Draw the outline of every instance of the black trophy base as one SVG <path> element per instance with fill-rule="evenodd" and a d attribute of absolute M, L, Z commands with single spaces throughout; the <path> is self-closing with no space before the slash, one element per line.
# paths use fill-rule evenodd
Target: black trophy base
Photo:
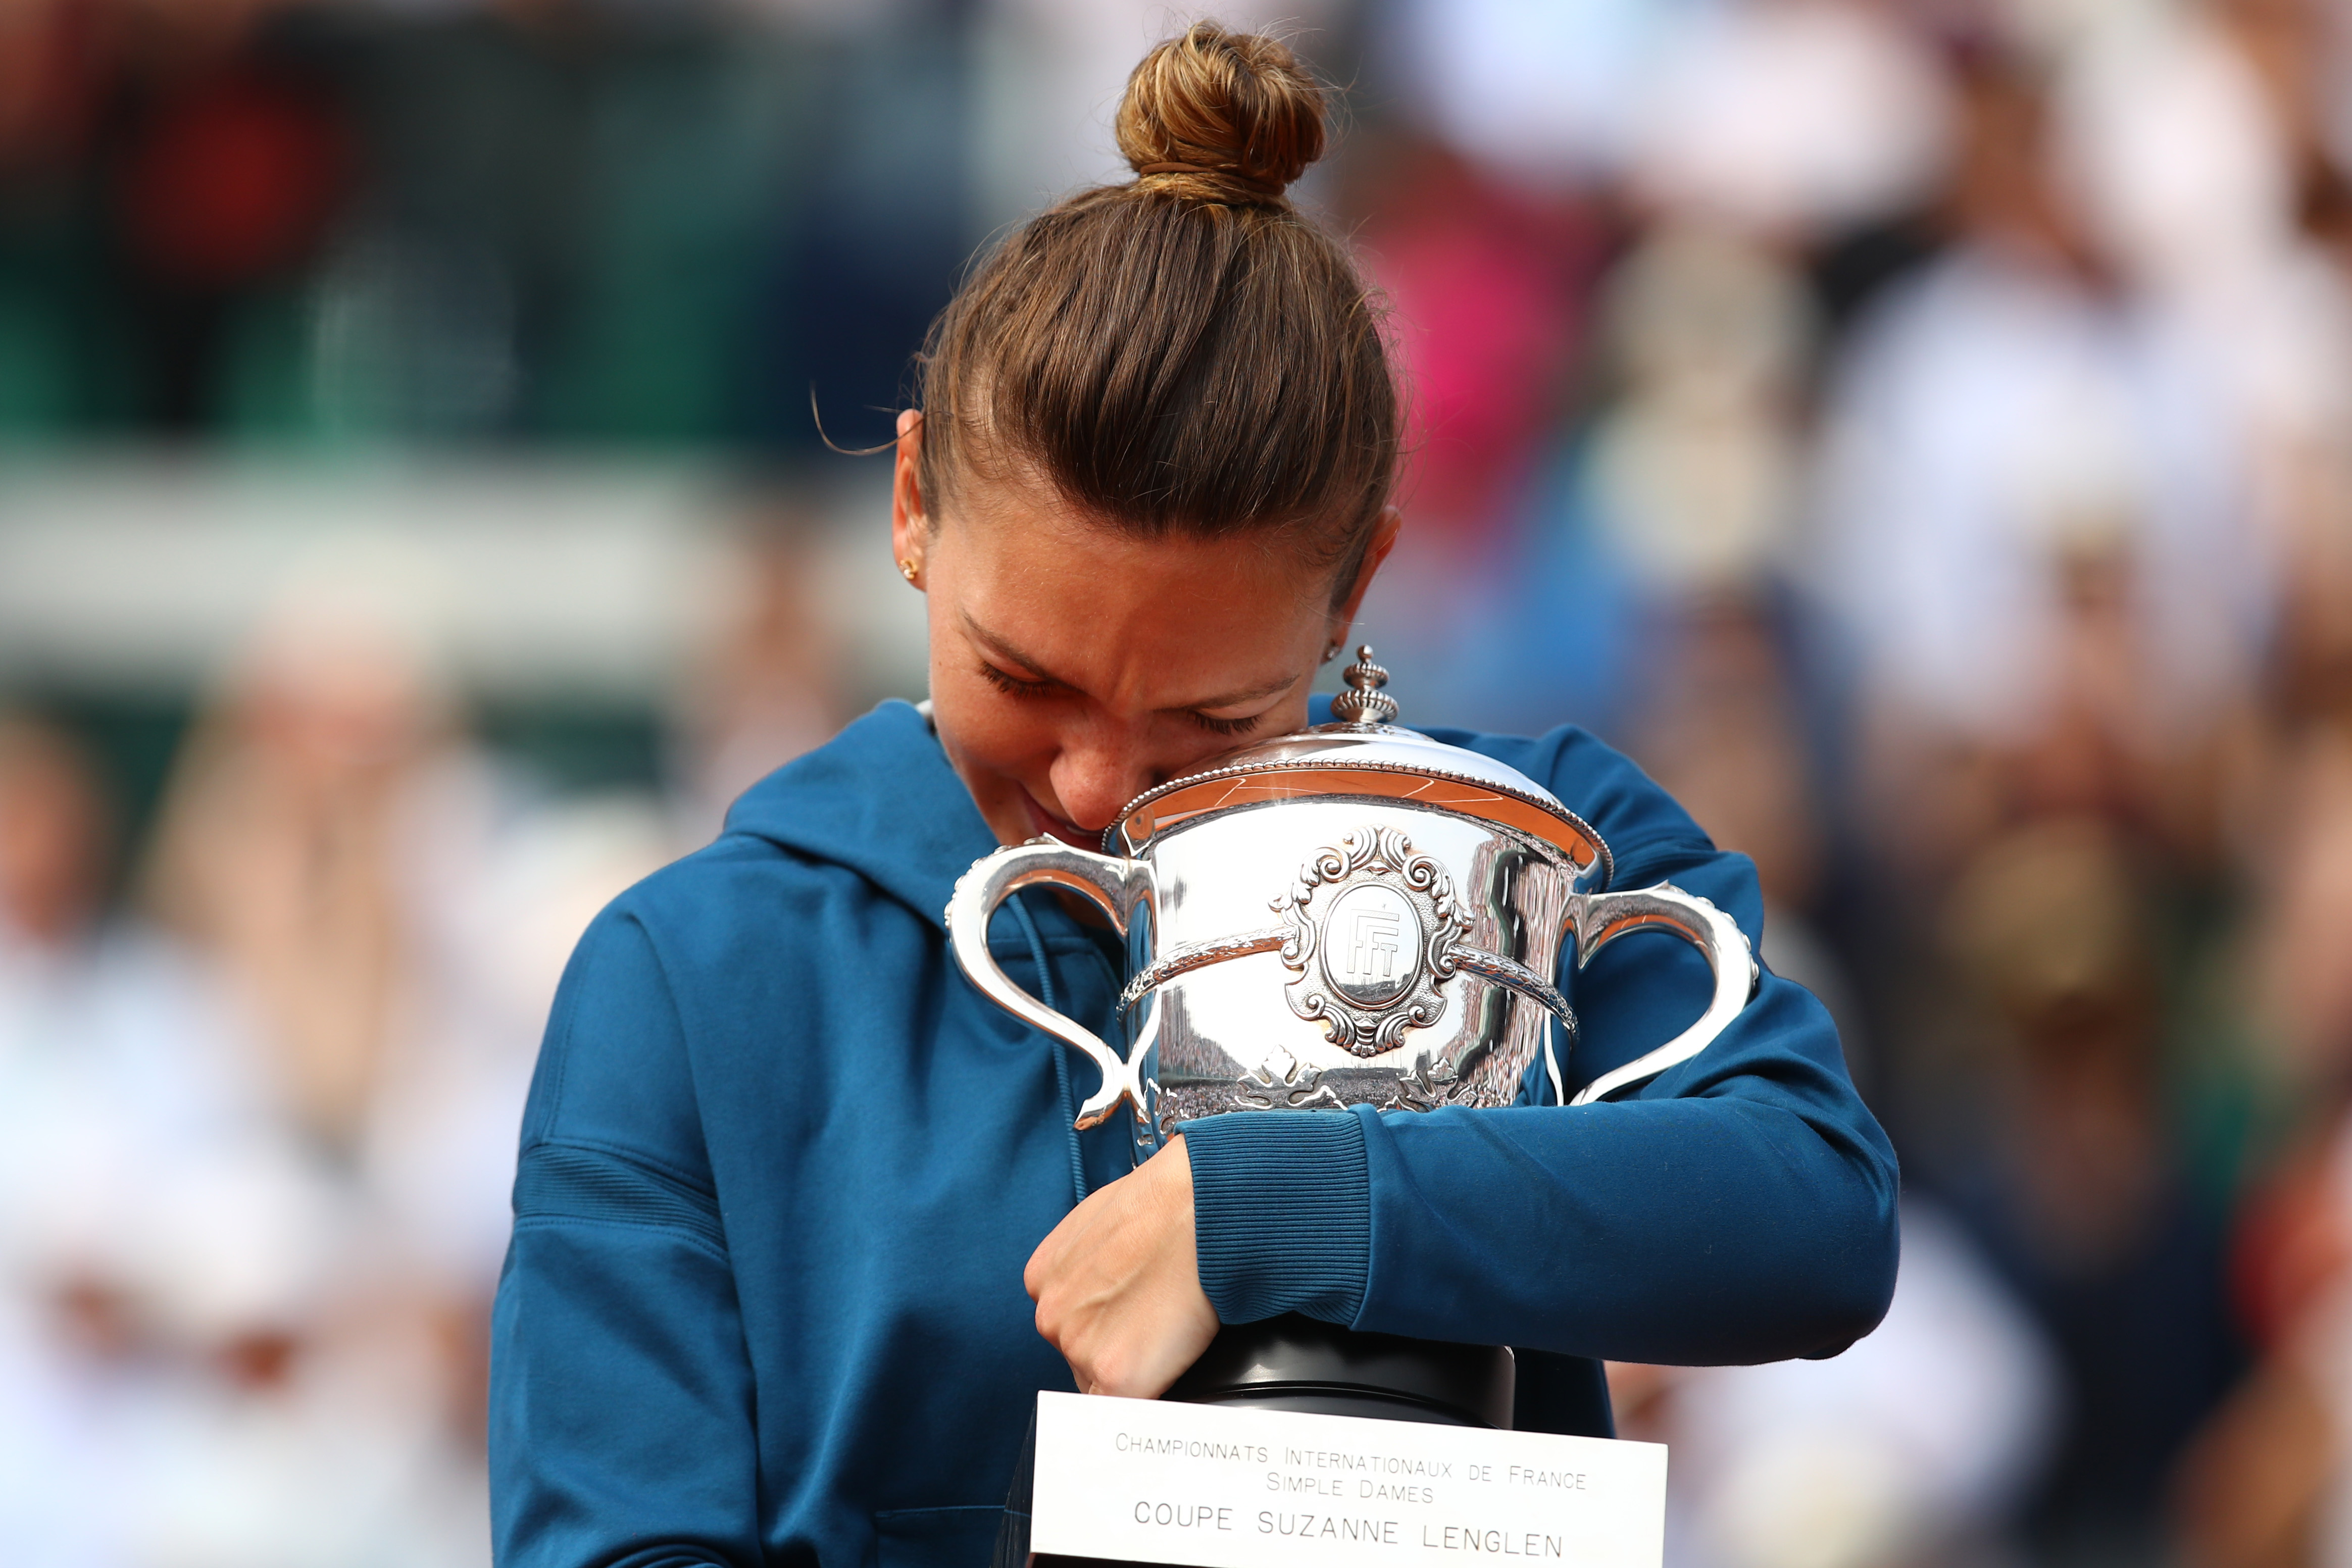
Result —
<path fill-rule="evenodd" d="M 1515 1362 L 1510 1350 L 1361 1333 L 1294 1313 L 1268 1320 L 1222 1328 L 1207 1352 L 1162 1396 L 1182 1402 L 1509 1429 L 1513 1423 Z"/>
<path fill-rule="evenodd" d="M 1170 1387 L 1163 1398 L 1192 1403 L 1504 1429 L 1513 1427 L 1516 1364 L 1510 1350 L 1355 1332 L 1295 1313 L 1256 1322 L 1225 1326 L 1196 1364 Z M 1033 1427 L 1029 1448 L 1023 1457 L 992 1568 L 1132 1568 L 1117 1560 L 1029 1553 L 1026 1548 L 1035 1439 Z"/>

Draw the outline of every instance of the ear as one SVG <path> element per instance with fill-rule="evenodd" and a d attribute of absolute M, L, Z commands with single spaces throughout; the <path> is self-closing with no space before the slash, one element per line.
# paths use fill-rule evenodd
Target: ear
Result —
<path fill-rule="evenodd" d="M 894 465 L 891 543 L 895 560 L 915 562 L 919 568 L 931 527 L 921 489 L 920 466 L 922 416 L 919 410 L 908 409 L 898 414 Z"/>
<path fill-rule="evenodd" d="M 1372 537 L 1360 561 L 1354 582 L 1344 600 L 1332 612 L 1330 638 L 1334 642 L 1344 642 L 1370 583 L 1398 542 L 1402 524 L 1402 513 L 1395 506 L 1385 507 L 1375 522 Z"/>

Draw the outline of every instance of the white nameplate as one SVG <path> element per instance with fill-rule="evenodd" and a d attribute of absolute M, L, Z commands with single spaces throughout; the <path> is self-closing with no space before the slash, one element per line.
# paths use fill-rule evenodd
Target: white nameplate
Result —
<path fill-rule="evenodd" d="M 1301 1564 L 1513 1563 L 1514 1567 L 1657 1568 L 1662 1560 L 1666 1452 L 1664 1445 L 1047 1392 L 1039 1394 L 1031 1551 L 1210 1568 L 1296 1568 Z"/>

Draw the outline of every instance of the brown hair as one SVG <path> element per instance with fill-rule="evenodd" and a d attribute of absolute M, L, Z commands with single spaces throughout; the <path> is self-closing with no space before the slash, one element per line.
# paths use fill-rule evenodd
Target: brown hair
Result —
<path fill-rule="evenodd" d="M 1032 472 L 1048 480 L 1066 501 L 1110 526 L 1148 537 L 1282 534 L 1340 567 L 1338 594 L 1348 591 L 1393 484 L 1400 443 L 1398 399 L 1376 310 L 1348 252 L 1282 194 L 1325 148 L 1325 95 L 1283 42 L 1202 22 L 1152 49 L 1132 73 L 1116 120 L 1118 146 L 1139 178 L 1078 192 L 1021 226 L 979 265 L 934 323 L 918 366 L 924 422 L 919 478 L 933 518 L 959 476 Z"/>

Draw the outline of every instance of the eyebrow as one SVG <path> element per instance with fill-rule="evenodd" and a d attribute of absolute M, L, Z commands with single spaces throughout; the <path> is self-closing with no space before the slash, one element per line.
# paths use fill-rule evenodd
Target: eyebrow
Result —
<path fill-rule="evenodd" d="M 980 625 L 966 609 L 959 612 L 965 632 L 994 657 L 1029 672 L 1034 676 L 1073 690 L 1080 689 L 1074 683 L 1055 675 L 1039 662 L 1000 635 Z M 1234 706 L 1286 693 L 1298 683 L 1296 675 L 1261 684 L 1229 694 L 1165 710 L 1171 712 L 1197 711 Z"/>

